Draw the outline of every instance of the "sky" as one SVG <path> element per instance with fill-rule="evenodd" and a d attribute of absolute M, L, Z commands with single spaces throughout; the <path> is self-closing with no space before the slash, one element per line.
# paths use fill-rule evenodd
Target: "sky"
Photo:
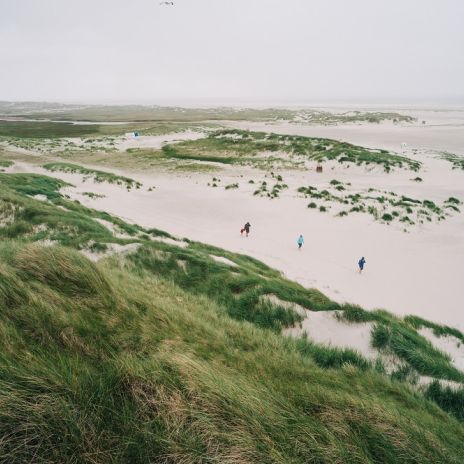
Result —
<path fill-rule="evenodd" d="M 447 99 L 464 98 L 464 0 L 174 0 L 174 6 L 160 5 L 160 0 L 0 0 L 0 100 L 105 103 L 158 103 L 190 101 L 272 101 L 367 100 Z"/>

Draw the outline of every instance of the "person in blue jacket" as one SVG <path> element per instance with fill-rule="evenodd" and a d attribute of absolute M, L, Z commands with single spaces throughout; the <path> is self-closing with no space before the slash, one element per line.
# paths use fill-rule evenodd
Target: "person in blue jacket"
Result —
<path fill-rule="evenodd" d="M 358 262 L 359 269 L 359 273 L 363 273 L 362 272 L 364 268 L 364 264 L 365 266 L 366 261 L 364 257 L 362 257 Z"/>
<path fill-rule="evenodd" d="M 303 244 L 304 244 L 304 238 L 302 234 L 300 234 L 297 240 L 298 247 L 299 251 L 301 249 Z"/>

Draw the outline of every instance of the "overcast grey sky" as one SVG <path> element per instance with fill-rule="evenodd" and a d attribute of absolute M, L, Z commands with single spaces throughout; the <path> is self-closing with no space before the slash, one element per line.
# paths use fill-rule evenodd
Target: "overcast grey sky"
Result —
<path fill-rule="evenodd" d="M 174 7 L 160 6 L 160 0 L 0 0 L 0 100 L 38 100 L 100 102 L 143 102 L 150 103 L 210 98 L 287 100 L 375 98 L 380 99 L 464 97 L 464 0 L 174 0 Z"/>

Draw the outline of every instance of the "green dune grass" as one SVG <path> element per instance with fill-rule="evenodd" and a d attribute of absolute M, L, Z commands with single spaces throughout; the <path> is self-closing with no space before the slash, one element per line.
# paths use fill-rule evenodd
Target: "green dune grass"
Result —
<path fill-rule="evenodd" d="M 421 163 L 412 159 L 383 150 L 373 150 L 334 140 L 300 136 L 248 131 L 233 129 L 225 129 L 212 132 L 205 138 L 194 140 L 186 141 L 173 145 L 164 145 L 163 150 L 165 157 L 186 160 L 196 160 L 231 164 L 235 163 L 244 164 L 256 164 L 260 165 L 274 161 L 280 161 L 297 163 L 304 159 L 321 162 L 333 160 L 343 163 L 351 163 L 359 165 L 365 165 L 376 164 L 382 166 L 387 173 L 396 168 L 403 168 L 417 171 L 421 168 Z M 263 153 L 267 153 L 266 159 L 258 155 Z"/>
<path fill-rule="evenodd" d="M 142 463 L 151 462 L 180 463 L 206 462 L 217 463 L 462 463 L 463 455 L 462 390 L 452 391 L 433 383 L 425 392 L 413 391 L 407 382 L 391 380 L 380 367 L 353 350 L 316 345 L 306 338 L 295 339 L 282 336 L 282 328 L 299 324 L 302 312 L 279 301 L 314 310 L 338 310 L 348 324 L 372 321 L 385 328 L 380 349 L 395 352 L 410 368 L 443 379 L 462 380 L 447 358 L 416 332 L 419 326 L 433 323 L 416 319 L 400 319 L 384 311 L 371 312 L 333 302 L 319 292 L 286 280 L 279 272 L 250 257 L 195 242 L 176 243 L 176 239 L 157 229 L 147 230 L 83 206 L 62 196 L 58 190 L 65 184 L 49 177 L 26 174 L 0 174 L 0 461 L 11 463 L 34 462 Z M 110 256 L 95 264 L 78 252 L 91 244 L 138 243 L 138 250 L 127 256 Z M 123 239 L 115 237 L 110 229 L 95 219 L 104 219 L 129 235 Z M 234 266 L 216 261 L 213 256 L 227 258 Z M 53 240 L 56 246 L 42 246 L 43 240 Z M 40 194 L 48 199 L 42 202 L 32 197 Z M 165 237 L 171 238 L 170 244 L 156 240 Z M 437 331 L 452 330 L 433 324 Z"/>
<path fill-rule="evenodd" d="M 185 292 L 168 280 L 152 277 L 135 266 L 112 259 L 97 266 L 69 248 L 48 248 L 4 242 L 1 247 L 0 320 L 0 451 L 4 462 L 174 462 L 221 462 L 416 463 L 459 463 L 462 459 L 463 426 L 425 398 L 371 370 L 347 363 L 335 368 L 320 368 L 316 356 L 298 349 L 298 342 L 229 318 L 223 308 L 206 297 Z"/>
<path fill-rule="evenodd" d="M 0 167 L 3 168 L 11 167 L 14 164 L 13 161 L 2 159 L 0 159 Z"/>

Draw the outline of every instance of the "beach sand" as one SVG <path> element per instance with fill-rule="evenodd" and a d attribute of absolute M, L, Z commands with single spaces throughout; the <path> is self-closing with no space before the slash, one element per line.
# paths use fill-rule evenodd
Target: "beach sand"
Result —
<path fill-rule="evenodd" d="M 371 216 L 355 213 L 343 218 L 335 217 L 332 212 L 322 213 L 307 208 L 308 201 L 296 193 L 297 187 L 306 185 L 323 186 L 333 179 L 349 182 L 354 186 L 366 188 L 373 187 L 413 197 L 441 202 L 452 196 L 464 200 L 464 171 L 453 170 L 448 162 L 436 159 L 430 150 L 464 147 L 464 129 L 454 120 L 428 129 L 418 125 L 370 124 L 320 127 L 289 124 L 261 125 L 247 123 L 246 128 L 337 138 L 367 146 L 390 149 L 407 140 L 407 154 L 424 162 L 423 172 L 418 173 L 402 170 L 387 174 L 378 169 L 370 171 L 364 168 L 335 166 L 319 174 L 314 171 L 278 171 L 290 187 L 276 200 L 252 196 L 257 186 L 248 184 L 249 179 L 264 180 L 264 173 L 250 167 L 222 166 L 220 186 L 216 188 L 209 187 L 212 176 L 198 173 L 186 174 L 159 172 L 143 174 L 123 172 L 145 184 L 142 189 L 129 191 L 116 185 L 85 181 L 77 174 L 51 173 L 40 168 L 18 163 L 11 169 L 18 171 L 36 171 L 61 178 L 74 184 L 76 188 L 67 188 L 65 192 L 90 207 L 102 210 L 143 226 L 163 229 L 174 235 L 199 241 L 252 256 L 281 271 L 288 277 L 307 287 L 316 287 L 335 301 L 355 303 L 367 309 L 383 308 L 400 315 L 414 314 L 436 322 L 464 329 L 463 287 L 464 239 L 464 213 L 456 214 L 445 221 L 410 227 L 404 233 L 403 226 L 378 223 Z M 357 260 L 364 255 L 368 263 L 362 275 L 357 272 Z M 249 238 L 240 235 L 240 229 L 247 220 L 252 224 Z M 102 194 L 106 197 L 93 199 L 81 195 L 84 190 Z M 297 250 L 296 240 L 300 232 L 306 238 L 302 251 Z M 433 143 L 417 134 L 434 130 Z M 224 190 L 224 185 L 239 182 L 239 189 Z M 417 174 L 424 178 L 421 183 L 411 181 Z M 153 191 L 148 191 L 148 186 L 157 186 Z M 414 155 L 415 147 L 423 150 Z"/>

